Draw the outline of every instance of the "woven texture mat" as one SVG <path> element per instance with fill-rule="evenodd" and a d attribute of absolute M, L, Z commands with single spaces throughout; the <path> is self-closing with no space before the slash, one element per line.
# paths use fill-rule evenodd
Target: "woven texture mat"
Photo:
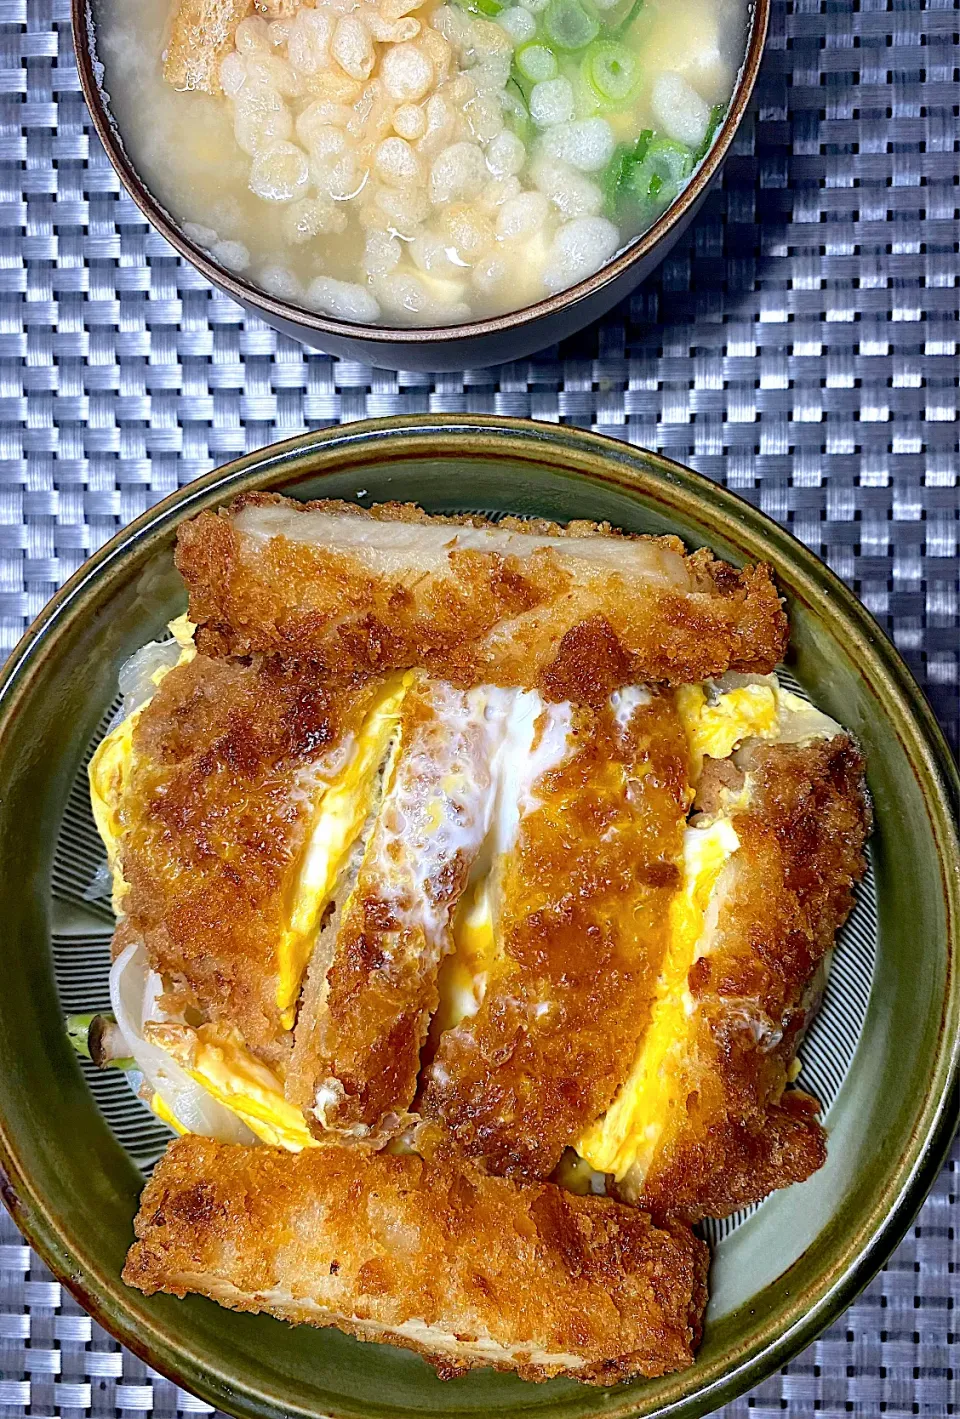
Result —
<path fill-rule="evenodd" d="M 658 273 L 608 319 L 565 345 L 523 364 L 437 377 L 384 373 L 307 352 L 245 315 L 178 260 L 123 194 L 90 129 L 74 68 L 65 0 L 0 0 L 0 638 L 8 649 L 59 584 L 121 524 L 182 483 L 242 452 L 314 426 L 408 411 L 498 412 L 571 422 L 664 451 L 733 488 L 790 528 L 854 587 L 919 675 L 955 747 L 958 733 L 958 475 L 956 362 L 958 301 L 957 10 L 946 1 L 775 0 L 771 37 L 751 115 L 699 220 Z M 731 1416 L 948 1415 L 960 1412 L 957 1300 L 960 1295 L 960 1152 L 958 1148 L 897 1255 L 843 1319 L 783 1372 L 722 1412 Z M 52 1279 L 0 1217 L 0 1416 L 206 1411 L 110 1340 Z"/>

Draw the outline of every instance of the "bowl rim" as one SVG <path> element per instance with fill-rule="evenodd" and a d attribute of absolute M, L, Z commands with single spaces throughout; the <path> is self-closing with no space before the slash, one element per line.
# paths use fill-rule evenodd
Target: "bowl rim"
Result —
<path fill-rule="evenodd" d="M 593 297 L 618 280 L 633 264 L 642 262 L 692 211 L 702 198 L 726 156 L 753 93 L 767 37 L 772 0 L 748 0 L 749 32 L 744 56 L 726 114 L 711 147 L 685 189 L 648 230 L 629 242 L 593 275 L 541 301 L 495 317 L 443 326 L 405 327 L 349 322 L 318 314 L 271 295 L 215 262 L 185 234 L 157 197 L 152 194 L 128 153 L 96 69 L 97 26 L 92 13 L 92 0 L 71 0 L 71 24 L 75 56 L 84 98 L 98 136 L 110 162 L 133 201 L 166 241 L 210 281 L 245 306 L 335 340 L 366 341 L 378 346 L 397 344 L 415 347 L 437 342 L 462 342 L 519 329 Z"/>
<path fill-rule="evenodd" d="M 122 529 L 79 568 L 32 623 L 0 671 L 0 739 L 32 679 L 100 586 L 125 577 L 127 560 L 165 542 L 179 522 L 251 488 L 278 489 L 322 471 L 385 456 L 397 462 L 463 456 L 464 438 L 470 438 L 472 460 L 489 454 L 544 466 L 543 444 L 550 446 L 552 471 L 652 497 L 665 496 L 678 520 L 685 510 L 702 520 L 705 500 L 722 536 L 725 527 L 742 526 L 768 546 L 775 573 L 782 558 L 811 606 L 832 604 L 856 637 L 862 662 L 893 697 L 885 707 L 895 734 L 913 739 L 909 756 L 932 817 L 952 851 L 939 857 L 947 919 L 947 969 L 939 1038 L 927 1090 L 907 1149 L 883 1182 L 882 1203 L 854 1225 L 829 1270 L 756 1331 L 745 1353 L 726 1369 L 719 1360 L 699 1384 L 695 1365 L 675 1378 L 684 1388 L 655 1413 L 692 1419 L 737 1396 L 789 1360 L 834 1321 L 878 1271 L 903 1236 L 936 1179 L 955 1133 L 960 1072 L 960 772 L 926 697 L 897 650 L 855 596 L 816 555 L 757 508 L 702 475 L 655 452 L 573 428 L 499 416 L 424 415 L 371 420 L 315 431 L 247 454 L 181 487 Z M 246 1416 L 278 1413 L 268 1388 L 244 1387 L 169 1336 L 162 1321 L 137 1329 L 128 1313 L 120 1280 L 92 1267 L 87 1275 L 64 1238 L 58 1222 L 21 1162 L 16 1142 L 0 1112 L 0 1195 L 23 1234 L 62 1283 L 109 1333 L 162 1374 L 228 1412 Z M 649 1412 L 635 1396 L 605 1390 L 595 1413 L 613 1419 Z M 320 1419 L 316 1409 L 288 1409 L 288 1413 Z"/>

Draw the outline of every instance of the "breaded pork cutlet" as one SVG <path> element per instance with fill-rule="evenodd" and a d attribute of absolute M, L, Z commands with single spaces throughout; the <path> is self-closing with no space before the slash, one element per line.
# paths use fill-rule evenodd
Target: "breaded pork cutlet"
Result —
<path fill-rule="evenodd" d="M 729 851 L 708 900 L 699 904 L 702 932 L 680 970 L 677 986 L 660 999 L 628 1083 L 607 1115 L 576 1146 L 595 1168 L 614 1174 L 614 1194 L 653 1212 L 691 1220 L 723 1216 L 817 1170 L 825 1159 L 825 1140 L 814 1101 L 800 1090 L 786 1090 L 801 1032 L 807 1021 L 817 974 L 853 904 L 853 888 L 865 870 L 864 845 L 871 821 L 861 757 L 847 734 L 839 733 L 799 743 L 749 742 L 728 761 L 706 761 L 697 803 L 712 810 L 688 830 L 688 841 L 704 833 L 717 842 L 727 834 Z"/>
<path fill-rule="evenodd" d="M 736 570 L 704 550 L 687 556 L 679 539 L 626 536 L 600 524 L 505 520 L 495 526 L 478 518 L 432 518 L 413 505 L 386 504 L 367 510 L 343 502 L 300 503 L 269 494 L 250 494 L 218 513 L 206 512 L 180 528 L 176 560 L 190 592 L 190 616 L 199 624 L 198 645 L 208 653 L 242 655 L 259 652 L 310 659 L 331 676 L 418 666 L 461 687 L 487 683 L 540 690 L 547 699 L 601 702 L 619 686 L 644 682 L 688 683 L 733 670 L 770 672 L 786 646 L 787 624 L 767 566 Z"/>
<path fill-rule="evenodd" d="M 290 1049 L 289 1025 L 316 928 L 316 920 L 293 921 L 291 913 L 318 805 L 346 762 L 356 768 L 358 736 L 372 705 L 383 702 L 383 687 L 377 683 L 331 691 L 305 666 L 295 673 L 279 663 L 246 664 L 198 657 L 170 671 L 136 718 L 128 750 L 108 776 L 116 832 L 115 856 L 122 877 L 115 951 L 142 939 L 152 968 L 163 978 L 173 1011 L 196 1010 L 206 1019 L 239 1030 L 249 1048 L 268 1063 L 277 1063 Z M 328 843 L 327 868 L 335 869 L 335 844 Z M 110 763 L 111 742 L 93 768 Z"/>
<path fill-rule="evenodd" d="M 563 1374 L 598 1385 L 674 1371 L 691 1364 L 706 1297 L 707 1247 L 676 1222 L 657 1228 L 644 1213 L 603 1198 L 578 1198 L 549 1184 L 520 1186 L 450 1162 L 330 1147 L 292 1155 L 265 1148 L 245 1149 L 193 1136 L 173 1143 L 143 1193 L 134 1242 L 122 1276 L 144 1292 L 199 1293 L 237 1310 L 264 1311 L 292 1322 L 338 1327 L 364 1340 L 381 1340 L 418 1351 L 445 1377 L 490 1364 L 536 1380 Z"/>
<path fill-rule="evenodd" d="M 624 1079 L 648 1018 L 662 962 L 665 920 L 679 884 L 687 804 L 687 742 L 670 693 L 654 694 L 636 688 L 617 693 L 602 710 L 573 709 L 560 758 L 520 797 L 515 830 L 491 868 L 488 951 L 475 1001 L 461 1019 L 440 1033 L 436 1054 L 426 1071 L 420 1107 L 424 1116 L 442 1122 L 466 1154 L 480 1158 L 493 1172 L 528 1178 L 548 1177 L 570 1139 L 606 1108 Z"/>
<path fill-rule="evenodd" d="M 451 944 L 451 918 L 486 835 L 493 809 L 495 768 L 513 697 L 498 690 L 463 691 L 423 675 L 411 675 L 379 800 L 370 816 L 356 871 L 344 878 L 335 909 L 319 937 L 299 1010 L 286 1097 L 301 1107 L 318 1138 L 332 1133 L 376 1141 L 405 1126 L 416 1089 L 421 1052 L 438 999 L 438 972 Z"/>

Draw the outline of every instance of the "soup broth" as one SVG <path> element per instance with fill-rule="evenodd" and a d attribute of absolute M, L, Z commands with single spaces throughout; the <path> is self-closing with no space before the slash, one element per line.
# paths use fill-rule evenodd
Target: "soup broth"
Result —
<path fill-rule="evenodd" d="M 705 154 L 727 107 L 743 56 L 747 0 L 531 0 L 501 6 L 500 0 L 361 0 L 249 0 L 183 0 L 171 19 L 168 0 L 99 0 L 95 14 L 104 88 L 125 145 L 143 179 L 189 237 L 220 264 L 275 296 L 338 319 L 389 325 L 448 325 L 521 308 L 589 277 L 671 205 Z"/>

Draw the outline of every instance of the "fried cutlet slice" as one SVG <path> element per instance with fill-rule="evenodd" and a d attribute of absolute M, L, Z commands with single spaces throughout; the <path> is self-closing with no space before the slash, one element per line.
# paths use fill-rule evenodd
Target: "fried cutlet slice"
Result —
<path fill-rule="evenodd" d="M 247 1149 L 192 1136 L 173 1143 L 144 1191 L 123 1279 L 147 1293 L 201 1294 L 235 1310 L 264 1311 L 294 1323 L 339 1327 L 361 1339 L 387 1342 L 420 1352 L 446 1378 L 474 1367 L 492 1366 L 538 1380 L 565 1374 L 597 1385 L 670 1372 L 691 1364 L 706 1297 L 707 1248 L 690 1230 L 673 1222 L 657 1228 L 644 1213 L 603 1198 L 578 1198 L 550 1184 L 520 1186 L 447 1161 L 331 1147 L 293 1155 L 266 1148 Z"/>
<path fill-rule="evenodd" d="M 332 675 L 418 666 L 462 686 L 486 683 L 539 689 L 549 700 L 601 703 L 614 688 L 641 682 L 688 683 L 732 669 L 771 671 L 785 649 L 788 627 L 768 567 L 761 565 L 738 571 L 704 550 L 687 556 L 679 539 L 626 536 L 603 525 L 506 519 L 495 526 L 476 517 L 431 517 L 413 505 L 387 504 L 367 510 L 342 502 L 300 503 L 269 494 L 250 494 L 218 513 L 206 512 L 180 528 L 176 558 L 190 592 L 190 615 L 199 625 L 198 644 L 209 653 L 245 655 L 257 651 L 310 658 Z"/>
<path fill-rule="evenodd" d="M 221 61 L 233 49 L 235 33 L 239 24 L 254 8 L 253 0 L 176 0 L 163 57 L 163 74 L 165 81 L 177 89 L 218 95 L 222 93 L 219 72 Z"/>
<path fill-rule="evenodd" d="M 726 839 L 725 855 L 717 862 L 713 889 L 694 906 L 696 886 L 678 903 L 679 919 L 692 910 L 702 928 L 672 990 L 661 996 L 631 1076 L 608 1115 L 576 1145 L 594 1168 L 614 1174 L 614 1193 L 659 1215 L 676 1215 L 690 1221 L 722 1216 L 813 1173 L 825 1160 L 825 1140 L 816 1103 L 800 1090 L 786 1090 L 819 969 L 853 903 L 853 888 L 865 870 L 864 845 L 871 821 L 861 756 L 849 737 L 842 733 L 797 744 L 749 742 L 728 761 L 707 764 L 697 800 L 716 810 L 703 826 L 688 829 L 687 853 L 702 862 Z"/>
<path fill-rule="evenodd" d="M 301 1107 L 318 1138 L 345 1134 L 357 1140 L 375 1140 L 404 1127 L 416 1089 L 421 1050 L 438 1000 L 437 978 L 441 961 L 451 945 L 450 919 L 487 832 L 493 808 L 495 764 L 513 697 L 511 692 L 488 688 L 460 692 L 448 683 L 419 675 L 404 699 L 394 749 L 354 880 L 344 886 L 341 902 L 319 937 L 298 1016 L 286 1096 Z"/>
<path fill-rule="evenodd" d="M 475 965 L 480 981 L 473 1004 L 441 1034 L 434 1059 L 427 1069 L 420 1105 L 424 1116 L 446 1125 L 464 1153 L 481 1159 L 492 1172 L 528 1178 L 549 1176 L 571 1138 L 606 1109 L 626 1075 L 653 1002 L 664 946 L 663 923 L 678 885 L 687 806 L 686 741 L 671 695 L 631 688 L 617 693 L 601 711 L 563 706 L 568 716 L 567 753 L 521 794 L 514 837 L 504 842 L 491 874 L 490 905 L 478 914 L 487 924 L 489 958 Z M 475 914 L 457 923 L 476 956 L 479 930 Z"/>
<path fill-rule="evenodd" d="M 331 874 L 367 815 L 365 796 L 385 740 L 397 687 L 390 681 L 332 691 L 307 667 L 294 672 L 279 663 L 241 664 L 199 656 L 169 672 L 134 722 L 129 752 L 117 766 L 113 791 L 122 887 L 116 949 L 142 939 L 152 968 L 162 976 L 171 1009 L 238 1029 L 248 1047 L 267 1063 L 277 1064 L 289 1053 L 292 1014 Z M 340 795 L 339 830 L 315 836 L 318 813 L 332 802 L 332 789 Z"/>

